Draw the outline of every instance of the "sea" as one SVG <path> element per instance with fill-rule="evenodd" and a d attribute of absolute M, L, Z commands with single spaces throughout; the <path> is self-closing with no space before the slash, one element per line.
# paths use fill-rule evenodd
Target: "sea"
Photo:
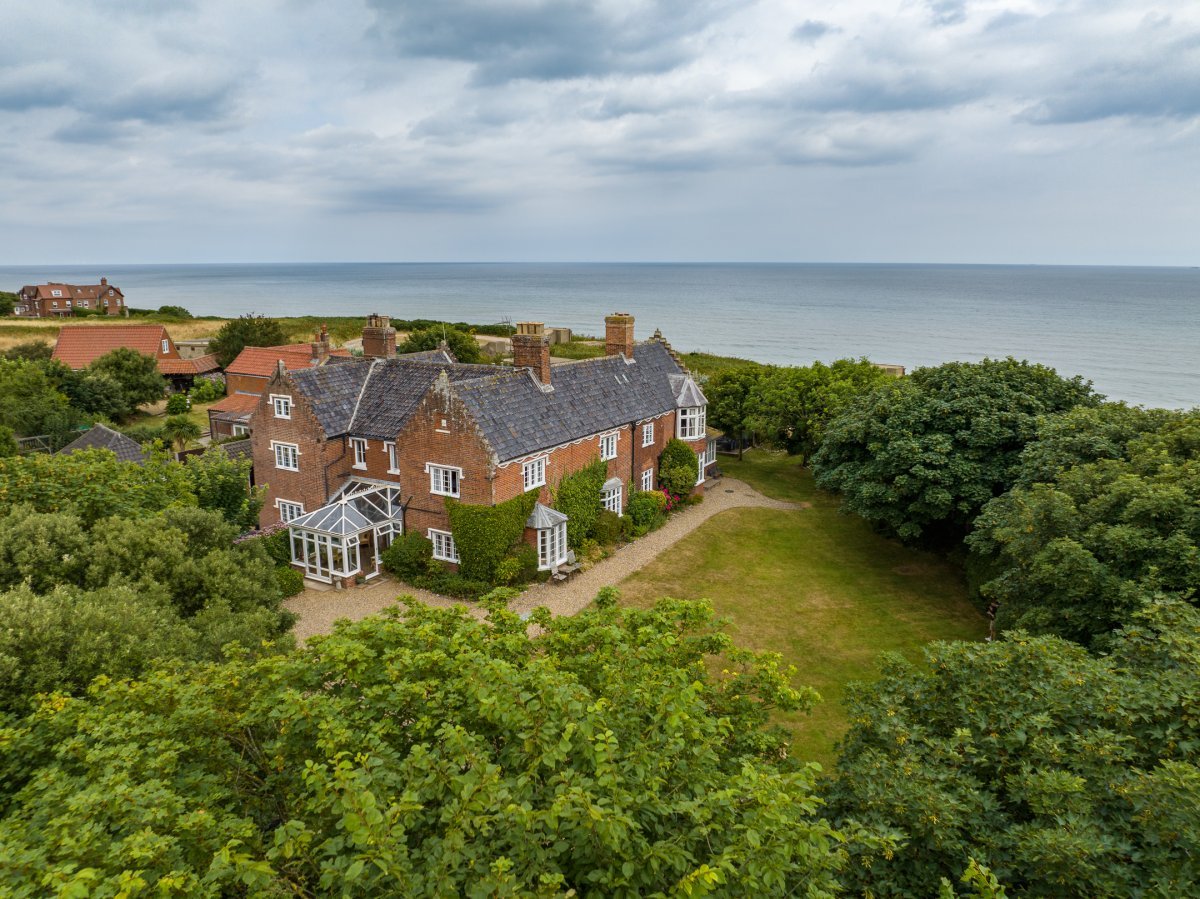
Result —
<path fill-rule="evenodd" d="M 197 315 L 361 315 L 377 312 L 395 317 L 483 323 L 534 321 L 602 336 L 604 314 L 633 313 L 639 340 L 659 328 L 676 349 L 738 356 L 774 364 L 805 364 L 851 356 L 914 367 L 1009 356 L 1050 365 L 1064 375 L 1081 375 L 1111 399 L 1150 406 L 1188 408 L 1200 405 L 1200 268 L 895 264 L 349 263 L 276 264 L 0 266 L 0 290 L 51 280 L 93 284 L 103 275 L 123 290 L 128 304 L 138 309 L 180 304 Z"/>

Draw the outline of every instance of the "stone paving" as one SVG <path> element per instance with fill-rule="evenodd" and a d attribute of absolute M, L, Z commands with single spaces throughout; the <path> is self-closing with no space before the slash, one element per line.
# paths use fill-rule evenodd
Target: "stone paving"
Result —
<path fill-rule="evenodd" d="M 603 586 L 618 583 L 651 562 L 659 555 L 712 517 L 730 509 L 750 507 L 777 509 L 800 509 L 809 507 L 807 503 L 791 503 L 768 498 L 740 480 L 725 478 L 709 484 L 703 502 L 674 514 L 662 528 L 621 547 L 610 557 L 561 584 L 551 582 L 531 586 L 509 604 L 512 610 L 524 613 L 542 605 L 558 616 L 576 614 L 588 605 Z M 293 633 L 301 642 L 311 636 L 330 632 L 338 619 L 357 620 L 376 613 L 395 603 L 398 596 L 409 595 L 430 605 L 444 607 L 460 604 L 481 619 L 486 611 L 472 603 L 455 600 L 412 587 L 382 574 L 368 584 L 345 590 L 312 587 L 285 602 L 286 608 L 300 616 Z"/>

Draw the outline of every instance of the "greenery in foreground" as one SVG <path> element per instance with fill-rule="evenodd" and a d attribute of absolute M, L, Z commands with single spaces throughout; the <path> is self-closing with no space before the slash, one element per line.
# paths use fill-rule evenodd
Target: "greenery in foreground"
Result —
<path fill-rule="evenodd" d="M 781 453 L 750 451 L 743 463 L 721 456 L 719 466 L 727 473 L 778 499 L 812 503 L 811 508 L 793 511 L 734 509 L 710 521 L 621 585 L 624 600 L 643 607 L 663 596 L 704 597 L 712 601 L 718 614 L 730 618 L 731 632 L 739 644 L 760 651 L 774 651 L 801 668 L 800 681 L 815 688 L 824 700 L 811 713 L 781 716 L 792 735 L 792 755 L 829 766 L 835 758 L 834 744 L 846 732 L 848 718 L 843 698 L 848 682 L 874 680 L 879 652 L 895 651 L 914 656 L 931 640 L 980 639 L 987 631 L 982 617 L 967 600 L 962 573 L 946 561 L 877 535 L 860 519 L 838 513 L 836 497 L 814 489 L 811 474 L 794 458 Z M 708 485 L 713 492 L 724 489 L 720 481 Z"/>

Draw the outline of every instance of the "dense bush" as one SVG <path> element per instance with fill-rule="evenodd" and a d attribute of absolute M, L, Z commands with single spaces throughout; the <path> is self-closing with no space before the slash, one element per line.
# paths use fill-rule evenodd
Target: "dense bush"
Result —
<path fill-rule="evenodd" d="M 158 371 L 157 362 L 153 356 L 148 356 L 127 347 L 119 347 L 98 358 L 88 366 L 88 374 L 110 378 L 118 387 L 121 407 L 117 414 L 122 417 L 132 415 L 140 406 L 160 401 L 166 393 L 167 383 Z"/>
<path fill-rule="evenodd" d="M 253 529 L 257 523 L 266 488 L 251 488 L 248 482 L 254 464 L 249 458 L 234 459 L 218 447 L 209 447 L 205 452 L 187 457 L 183 470 L 199 507 L 220 511 L 227 521 L 244 531 Z M 276 561 L 290 561 L 289 556 Z M 290 552 L 284 539 L 284 549 Z"/>
<path fill-rule="evenodd" d="M 626 518 L 632 522 L 634 536 L 641 536 L 659 527 L 665 522 L 667 501 L 666 496 L 660 491 L 637 491 L 631 495 L 626 511 Z"/>
<path fill-rule="evenodd" d="M 418 532 L 411 532 L 395 538 L 380 556 L 381 563 L 386 570 L 403 580 L 410 581 L 415 578 L 429 573 L 432 560 L 433 547 L 431 541 Z"/>
<path fill-rule="evenodd" d="M 298 595 L 305 590 L 304 576 L 301 572 L 289 565 L 276 566 L 276 581 L 282 596 L 286 598 Z"/>
<path fill-rule="evenodd" d="M 397 352 L 401 354 L 437 350 L 444 339 L 455 358 L 461 363 L 480 363 L 484 361 L 478 344 L 473 335 L 454 328 L 438 324 L 431 327 L 412 331 L 407 339 L 397 347 Z"/>
<path fill-rule="evenodd" d="M 477 600 L 490 592 L 494 587 L 494 583 L 469 578 L 437 565 L 430 573 L 414 577 L 411 582 L 413 586 L 446 596 L 469 600 Z"/>
<path fill-rule="evenodd" d="M 146 894 L 271 896 L 638 895 L 823 896 L 835 893 L 844 837 L 820 819 L 814 792 L 815 769 L 786 766 L 784 738 L 766 727 L 773 710 L 802 708 L 811 698 L 790 688 L 776 658 L 733 652 L 704 604 L 664 603 L 651 610 L 624 609 L 606 595 L 578 616 L 542 617 L 537 638 L 517 615 L 498 610 L 481 623 L 461 611 L 414 607 L 351 624 L 287 656 L 158 674 L 144 682 L 111 682 L 83 699 L 63 701 L 7 730 L 0 754 L 0 840 L 11 863 L 0 867 L 0 891 L 16 895 L 117 895 L 135 881 Z M 732 654 L 734 675 L 714 677 L 711 656 Z"/>
<path fill-rule="evenodd" d="M 190 319 L 194 317 L 184 306 L 166 304 L 159 307 L 157 311 L 158 315 L 174 318 L 183 319 Z"/>
<path fill-rule="evenodd" d="M 157 441 L 161 441 L 164 445 L 168 442 L 163 425 L 158 424 L 145 423 L 120 427 L 121 432 L 136 442 L 142 445 L 143 449 Z"/>
<path fill-rule="evenodd" d="M 493 506 L 481 506 L 465 504 L 454 500 L 446 499 L 446 507 L 455 544 L 460 560 L 460 572 L 468 579 L 489 583 L 494 581 L 496 567 L 515 545 L 522 540 L 526 522 L 538 499 L 538 492 L 534 490 Z"/>
<path fill-rule="evenodd" d="M 611 546 L 617 542 L 621 533 L 621 516 L 605 508 L 599 514 L 594 531 L 594 537 L 602 546 Z"/>
<path fill-rule="evenodd" d="M 554 491 L 553 508 L 568 516 L 567 529 L 568 545 L 577 550 L 583 540 L 592 535 L 601 510 L 601 494 L 607 475 L 607 464 L 602 460 L 596 460 L 584 468 L 562 478 Z"/>
<path fill-rule="evenodd" d="M 216 354 L 218 364 L 222 369 L 226 368 L 246 346 L 276 346 L 285 344 L 287 340 L 280 323 L 276 320 L 259 315 L 248 313 L 224 324 L 209 342 L 208 352 Z"/>
<path fill-rule="evenodd" d="M 191 401 L 198 404 L 211 403 L 221 399 L 225 394 L 225 386 L 220 377 L 203 377 L 196 379 L 189 393 Z"/>
<path fill-rule="evenodd" d="M 695 488 L 699 472 L 699 461 L 696 452 L 686 443 L 676 438 L 668 441 L 659 457 L 659 483 L 672 494 L 679 497 L 687 496 Z"/>
<path fill-rule="evenodd" d="M 166 413 L 171 416 L 180 415 L 184 415 L 190 410 L 190 403 L 187 394 L 181 393 L 173 393 L 168 397 L 166 405 Z"/>

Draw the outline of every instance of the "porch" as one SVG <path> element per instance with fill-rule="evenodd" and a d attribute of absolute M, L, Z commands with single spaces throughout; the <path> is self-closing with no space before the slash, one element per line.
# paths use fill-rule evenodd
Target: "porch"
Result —
<path fill-rule="evenodd" d="M 380 555 L 403 530 L 403 509 L 399 487 L 353 481 L 338 498 L 321 508 L 292 520 L 289 525 L 292 564 L 303 571 L 306 577 L 320 582 L 340 584 L 360 576 L 368 580 L 380 575 Z"/>

